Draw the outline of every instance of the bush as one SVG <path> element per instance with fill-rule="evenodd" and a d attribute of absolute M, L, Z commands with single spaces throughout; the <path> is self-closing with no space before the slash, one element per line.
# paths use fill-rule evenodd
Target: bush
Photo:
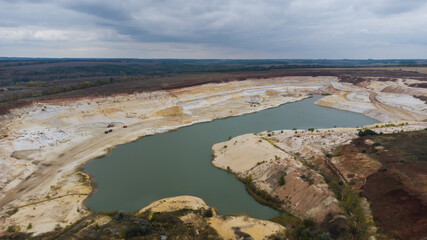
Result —
<path fill-rule="evenodd" d="M 281 186 L 285 185 L 285 178 L 284 180 L 285 175 L 282 175 L 279 179 L 278 184 Z"/>
<path fill-rule="evenodd" d="M 124 218 L 124 214 L 121 212 L 119 212 L 116 216 L 116 218 L 115 216 L 116 220 L 120 221 L 121 220 Z"/>
<path fill-rule="evenodd" d="M 7 232 L 15 232 L 15 227 L 14 226 L 10 226 L 7 228 Z"/>
<path fill-rule="evenodd" d="M 310 186 L 311 185 L 314 184 L 314 179 L 312 177 L 311 173 L 309 173 L 308 176 L 304 174 L 302 174 L 300 178 L 304 181 L 308 182 Z"/>
<path fill-rule="evenodd" d="M 55 230 L 61 230 L 62 228 L 60 224 L 58 222 L 55 226 Z"/>
<path fill-rule="evenodd" d="M 373 145 L 374 147 L 377 146 L 381 146 L 381 143 L 379 142 L 375 142 Z"/>
<path fill-rule="evenodd" d="M 10 217 L 11 216 L 18 212 L 19 210 L 17 207 L 12 210 L 7 211 L 7 213 Z"/>
<path fill-rule="evenodd" d="M 252 181 L 252 174 L 249 174 L 247 178 L 247 181 L 250 182 Z"/>
<path fill-rule="evenodd" d="M 27 227 L 27 229 L 32 229 L 32 223 L 29 223 Z"/>
<path fill-rule="evenodd" d="M 329 232 L 324 232 L 320 234 L 316 237 L 320 240 L 333 240 L 333 239 L 330 234 Z"/>
<path fill-rule="evenodd" d="M 147 224 L 146 225 L 136 226 L 132 226 L 120 232 L 120 237 L 127 238 L 136 236 L 140 236 L 145 235 L 149 233 L 151 229 L 151 225 Z"/>
<path fill-rule="evenodd" d="M 213 213 L 212 208 L 210 208 L 206 210 L 204 214 L 204 218 L 205 217 L 209 218 L 213 216 Z"/>
<path fill-rule="evenodd" d="M 311 219 L 304 219 L 303 222 L 304 226 L 308 228 L 312 228 L 314 225 L 314 221 Z"/>
<path fill-rule="evenodd" d="M 362 137 L 368 135 L 376 135 L 378 134 L 374 131 L 370 129 L 365 129 L 367 130 L 361 131 L 358 132 L 358 136 Z"/>

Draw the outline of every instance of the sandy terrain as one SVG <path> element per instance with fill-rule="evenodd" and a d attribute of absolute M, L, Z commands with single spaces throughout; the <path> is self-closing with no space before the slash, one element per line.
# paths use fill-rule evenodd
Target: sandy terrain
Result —
<path fill-rule="evenodd" d="M 244 216 L 218 216 L 214 208 L 213 210 L 213 216 L 209 218 L 207 222 L 209 226 L 216 230 L 222 239 L 242 239 L 241 236 L 252 237 L 252 239 L 266 239 L 272 234 L 284 232 L 285 228 L 279 224 L 264 220 L 260 220 Z M 161 212 L 173 212 L 185 209 L 198 210 L 204 211 L 211 208 L 200 198 L 189 196 L 179 196 L 177 197 L 162 199 L 152 203 L 138 212 L 138 213 L 142 214 L 146 212 L 152 213 Z M 188 224 L 199 225 L 203 224 L 199 222 L 206 221 L 194 214 L 190 213 L 179 218 Z"/>
<path fill-rule="evenodd" d="M 316 104 L 323 106 L 361 113 L 365 115 L 383 122 L 403 120 L 414 121 L 423 121 L 427 119 L 427 105 L 422 101 L 413 96 L 427 96 L 427 90 L 422 88 L 418 88 L 407 86 L 411 83 L 421 82 L 420 81 L 408 79 L 403 80 L 399 79 L 395 82 L 388 81 L 384 82 L 373 79 L 369 79 L 364 86 L 357 86 L 347 83 L 331 83 L 336 92 L 330 96 L 320 99 Z"/>
<path fill-rule="evenodd" d="M 340 153 L 333 154 L 337 147 L 350 142 L 358 136 L 357 134 L 360 129 L 352 128 L 331 128 L 333 129 L 298 130 L 268 131 L 255 134 L 247 134 L 235 137 L 225 142 L 215 144 L 212 148 L 215 157 L 212 162 L 214 166 L 233 173 L 244 181 L 248 179 L 260 190 L 276 198 L 280 203 L 279 207 L 303 219 L 309 218 L 319 223 L 332 222 L 343 213 L 334 194 L 328 187 L 324 179 L 316 169 L 321 169 L 339 175 L 344 182 L 354 185 L 354 189 L 359 189 L 366 182 L 366 178 L 377 171 L 383 165 L 376 160 L 369 158 L 364 154 L 352 153 L 352 159 L 342 157 Z M 392 124 L 377 124 L 363 127 L 373 129 L 377 132 L 389 133 L 420 130 L 427 128 L 427 122 L 397 122 Z M 372 218 L 368 206 L 365 215 L 368 219 Z M 281 176 L 284 181 L 280 184 Z"/>
<path fill-rule="evenodd" d="M 343 83 L 339 83 L 335 77 L 282 77 L 272 79 L 250 80 L 217 84 L 208 84 L 165 91 L 146 92 L 86 99 L 56 100 L 36 103 L 28 107 L 17 109 L 11 113 L 0 117 L 0 231 L 5 231 L 8 226 L 20 224 L 22 230 L 37 234 L 50 231 L 58 224 L 63 225 L 71 224 L 81 218 L 86 210 L 82 201 L 91 190 L 90 184 L 82 184 L 75 176 L 79 175 L 78 168 L 91 159 L 107 154 L 109 149 L 117 145 L 133 141 L 143 136 L 169 131 L 180 127 L 221 118 L 246 114 L 304 99 L 310 94 L 330 93 L 334 94 L 320 100 L 318 104 L 362 113 L 382 121 L 401 119 L 422 120 L 426 118 L 426 106 L 405 93 L 397 93 L 403 102 L 397 101 L 380 87 L 372 85 L 370 89 Z M 26 229 L 24 219 L 32 219 L 33 229 Z M 36 210 L 40 209 L 54 209 L 61 206 L 62 212 Z M 55 196 L 61 197 L 74 191 L 74 195 L 63 197 L 59 201 Z M 10 211 L 18 207 L 18 212 L 12 215 Z M 33 204 L 36 209 L 22 207 Z M 70 192 L 66 187 L 76 187 Z M 421 94 L 427 94 L 422 89 Z M 106 134 L 109 129 L 114 130 Z"/>
<path fill-rule="evenodd" d="M 309 93 L 320 93 L 328 88 L 331 81 L 337 81 L 333 78 L 324 78 L 299 77 L 295 78 L 280 78 L 269 80 L 253 80 L 220 84 L 210 84 L 167 91 L 160 91 L 91 99 L 77 99 L 73 101 L 54 101 L 37 103 L 29 107 L 16 110 L 11 114 L 2 117 L 0 148 L 0 199 L 0 225 L 3 231 L 9 226 L 20 223 L 13 216 L 9 217 L 6 212 L 18 207 L 19 219 L 32 216 L 40 222 L 49 221 L 52 225 L 34 226 L 30 231 L 36 234 L 51 231 L 56 224 L 69 224 L 78 220 L 80 215 L 71 214 L 74 210 L 62 213 L 48 212 L 38 214 L 20 206 L 46 200 L 46 196 L 58 195 L 63 193 L 50 186 L 57 186 L 62 189 L 62 184 L 73 182 L 68 179 L 76 172 L 77 168 L 89 160 L 105 154 L 114 146 L 135 140 L 143 136 L 167 131 L 200 122 L 254 112 L 307 98 Z M 79 198 L 72 202 L 74 209 L 86 209 Z M 53 217 L 59 215 L 68 220 L 55 221 Z M 52 209 L 60 203 L 48 201 Z M 110 129 L 114 130 L 107 134 L 103 132 Z"/>
<path fill-rule="evenodd" d="M 257 188 L 263 190 L 282 201 L 281 208 L 297 216 L 305 219 L 309 218 L 322 223 L 328 214 L 332 212 L 337 215 L 339 211 L 338 201 L 335 198 L 333 192 L 328 189 L 327 185 L 319 174 L 307 167 L 292 154 L 287 153 L 278 147 L 275 140 L 270 141 L 267 134 L 256 135 L 254 134 L 248 134 L 236 137 L 226 142 L 216 144 L 212 147 L 215 157 L 212 162 L 216 167 L 233 172 L 241 179 L 251 179 Z M 282 186 L 278 185 L 279 178 L 283 176 L 286 183 Z M 314 182 L 310 183 L 304 180 L 303 175 L 308 176 Z"/>

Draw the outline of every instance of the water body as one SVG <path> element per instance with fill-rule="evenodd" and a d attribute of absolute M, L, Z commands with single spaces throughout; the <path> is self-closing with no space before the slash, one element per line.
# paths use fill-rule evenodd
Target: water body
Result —
<path fill-rule="evenodd" d="M 84 170 L 93 175 L 97 184 L 97 192 L 90 197 L 86 203 L 91 210 L 98 211 L 107 211 L 118 210 L 128 212 L 137 211 L 154 201 L 167 197 L 182 195 L 190 195 L 200 197 L 209 205 L 218 209 L 220 214 L 247 214 L 257 218 L 268 219 L 278 215 L 278 211 L 258 203 L 247 193 L 243 184 L 232 175 L 214 167 L 211 163 L 211 145 L 227 140 L 229 136 L 233 137 L 247 133 L 254 133 L 266 130 L 319 128 L 346 127 L 353 127 L 376 123 L 377 121 L 360 114 L 318 106 L 313 103 L 321 97 L 317 96 L 312 98 L 251 114 L 204 123 L 182 128 L 176 131 L 144 137 L 137 141 L 119 146 L 112 151 L 110 155 L 90 161 Z"/>

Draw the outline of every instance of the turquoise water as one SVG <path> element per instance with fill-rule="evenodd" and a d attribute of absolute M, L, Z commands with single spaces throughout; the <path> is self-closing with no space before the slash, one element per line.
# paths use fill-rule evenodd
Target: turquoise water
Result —
<path fill-rule="evenodd" d="M 85 171 L 94 176 L 98 189 L 86 202 L 87 206 L 93 211 L 109 211 L 116 210 L 131 212 L 139 210 L 150 203 L 162 198 L 183 195 L 191 195 L 199 197 L 205 200 L 207 204 L 218 209 L 220 214 L 246 214 L 258 218 L 267 219 L 279 215 L 278 211 L 258 203 L 247 193 L 243 184 L 232 175 L 214 167 L 211 163 L 211 148 L 213 144 L 227 140 L 229 136 L 233 137 L 241 134 L 259 132 L 266 130 L 319 128 L 344 127 L 353 127 L 376 123 L 377 121 L 360 114 L 329 108 L 321 107 L 314 104 L 321 96 L 316 96 L 312 98 L 251 114 L 208 122 L 186 127 L 167 133 L 144 137 L 138 141 L 118 146 L 108 156 L 93 160 L 87 164 Z"/>

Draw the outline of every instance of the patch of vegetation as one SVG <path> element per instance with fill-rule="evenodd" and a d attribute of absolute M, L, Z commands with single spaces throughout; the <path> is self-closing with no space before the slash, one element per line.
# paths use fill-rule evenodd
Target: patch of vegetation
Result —
<path fill-rule="evenodd" d="M 213 216 L 213 213 L 212 208 L 210 208 L 206 210 L 204 214 L 204 217 L 209 218 Z"/>
<path fill-rule="evenodd" d="M 299 218 L 294 216 L 288 215 L 286 216 L 278 216 L 271 219 L 269 220 L 271 221 L 279 224 L 287 228 L 295 228 L 300 225 L 302 224 L 302 220 Z"/>
<path fill-rule="evenodd" d="M 7 211 L 7 213 L 10 217 L 11 216 L 17 213 L 19 210 L 16 206 L 14 209 Z"/>
<path fill-rule="evenodd" d="M 312 176 L 312 173 L 310 172 L 306 175 L 307 174 L 302 174 L 300 177 L 301 179 L 309 183 L 309 185 L 310 185 L 314 184 L 314 180 Z"/>
<path fill-rule="evenodd" d="M 358 136 L 362 137 L 368 135 L 376 135 L 378 134 L 374 131 L 370 129 L 364 129 L 366 130 L 361 130 L 358 132 Z"/>
<path fill-rule="evenodd" d="M 292 216 L 279 216 L 269 220 L 280 224 L 288 229 L 286 231 L 283 235 L 278 234 L 269 239 L 279 239 L 286 240 L 284 239 L 295 240 L 333 240 L 330 233 L 324 231 L 317 226 L 315 226 L 314 222 L 310 219 L 306 219 L 302 220 L 296 217 Z"/>
<path fill-rule="evenodd" d="M 15 227 L 13 226 L 8 226 L 7 231 L 8 232 L 15 232 Z"/>
<path fill-rule="evenodd" d="M 150 232 L 151 228 L 151 225 L 147 224 L 145 225 L 134 225 L 126 228 L 120 232 L 119 237 L 124 238 L 128 238 L 138 236 L 142 236 L 146 235 Z"/>
<path fill-rule="evenodd" d="M 344 211 L 344 215 L 346 216 L 345 225 L 345 231 L 340 231 L 339 236 L 331 236 L 338 239 L 359 239 L 363 240 L 369 238 L 368 231 L 369 224 L 366 220 L 365 214 L 361 204 L 361 199 L 358 193 L 336 176 L 329 174 L 322 170 L 318 169 L 317 168 L 317 172 L 323 177 L 329 188 L 331 190 L 335 193 L 336 198 L 339 202 Z M 322 235 L 326 238 L 316 238 L 319 239 L 327 239 L 326 235 Z"/>
<path fill-rule="evenodd" d="M 284 177 L 285 179 L 286 173 L 285 173 L 281 176 L 280 177 L 278 181 L 278 184 L 281 186 L 285 185 L 285 182 L 286 184 Z"/>
<path fill-rule="evenodd" d="M 282 207 L 283 201 L 276 197 L 274 197 L 267 193 L 266 191 L 258 189 L 252 180 L 252 175 L 249 175 L 247 179 L 245 180 L 240 180 L 245 183 L 245 185 L 246 189 L 251 196 L 257 201 L 262 204 L 267 205 L 279 210 L 283 211 Z"/>

